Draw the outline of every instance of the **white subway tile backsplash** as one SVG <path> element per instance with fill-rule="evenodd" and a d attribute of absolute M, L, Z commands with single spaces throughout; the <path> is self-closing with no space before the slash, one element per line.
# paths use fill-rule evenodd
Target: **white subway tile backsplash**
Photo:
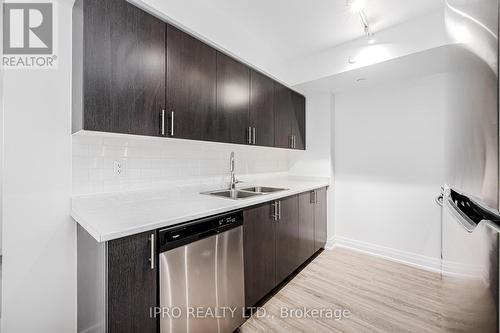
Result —
<path fill-rule="evenodd" d="M 87 182 L 90 180 L 89 173 L 90 170 L 85 168 L 85 169 L 78 169 L 73 168 L 73 182 L 77 181 L 78 182 Z"/>
<path fill-rule="evenodd" d="M 88 135 L 74 135 L 73 134 L 72 139 L 73 144 L 78 144 L 91 145 L 93 144 L 98 145 L 102 145 L 103 141 L 103 140 L 102 136 L 94 135 L 96 136 Z"/>
<path fill-rule="evenodd" d="M 89 146 L 84 144 L 74 143 L 73 146 L 73 156 L 86 157 L 89 155 Z"/>
<path fill-rule="evenodd" d="M 242 177 L 263 174 L 283 173 L 289 170 L 289 150 L 271 148 L 162 138 L 152 138 L 136 136 L 94 133 L 94 134 L 77 134 L 73 136 L 73 194 L 80 194 L 142 189 L 158 186 L 179 186 L 187 183 L 195 186 L 199 186 L 207 190 L 225 184 L 229 178 L 229 158 L 231 151 L 235 152 L 235 168 L 237 176 Z M 123 164 L 125 171 L 118 175 L 114 174 L 114 164 L 116 160 Z"/>

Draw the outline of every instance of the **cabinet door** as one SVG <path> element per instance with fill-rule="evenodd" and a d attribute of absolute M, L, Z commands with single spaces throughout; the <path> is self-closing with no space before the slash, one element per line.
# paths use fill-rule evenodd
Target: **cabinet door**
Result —
<path fill-rule="evenodd" d="M 327 195 L 326 188 L 321 188 L 323 189 L 316 190 L 314 216 L 315 214 L 314 223 L 314 231 L 315 247 L 315 251 L 319 250 L 325 246 L 327 239 Z"/>
<path fill-rule="evenodd" d="M 237 61 L 219 52 L 217 54 L 217 112 L 216 141 L 244 144 L 247 142 L 247 135 L 249 104 L 249 80 L 250 73 L 248 67 Z"/>
<path fill-rule="evenodd" d="M 313 197 L 314 199 L 314 192 L 301 193 L 298 197 L 299 203 L 299 253 L 300 261 L 304 262 L 311 256 L 316 252 L 315 247 L 314 227 L 315 225 L 314 215 L 315 207 Z"/>
<path fill-rule="evenodd" d="M 295 138 L 295 149 L 305 150 L 306 139 L 305 132 L 306 121 L 305 108 L 305 97 L 295 92 L 292 92 L 293 113 L 292 116 L 292 134 Z"/>
<path fill-rule="evenodd" d="M 274 102 L 275 124 L 275 146 L 282 148 L 290 148 L 290 138 L 292 133 L 291 124 L 291 119 L 293 111 L 293 104 L 291 90 L 282 85 L 278 83 L 275 83 L 274 94 Z"/>
<path fill-rule="evenodd" d="M 216 67 L 216 50 L 174 27 L 167 25 L 167 81 L 166 85 L 167 91 L 167 116 L 171 118 L 171 112 L 174 112 L 174 137 L 201 140 L 212 140 L 215 136 L 216 102 Z M 172 137 L 169 126 L 167 133 Z"/>
<path fill-rule="evenodd" d="M 83 129 L 99 131 L 146 135 L 159 135 L 159 127 L 160 113 L 165 103 L 165 38 L 166 24 L 126 1 L 112 1 L 90 0 L 84 2 L 83 17 Z"/>
<path fill-rule="evenodd" d="M 274 81 L 267 77 L 251 69 L 250 76 L 250 110 L 249 114 L 250 122 L 248 125 L 255 128 L 255 144 L 262 146 L 274 146 L 274 110 L 273 106 L 274 102 Z"/>
<path fill-rule="evenodd" d="M 157 268 L 156 257 L 154 261 L 154 269 L 151 268 L 151 251 L 150 232 L 110 241 L 108 245 L 108 291 L 107 295 L 108 305 L 108 332 L 113 333 L 142 332 L 157 332 L 157 320 L 150 317 L 150 307 L 157 306 Z"/>
<path fill-rule="evenodd" d="M 276 286 L 276 275 L 275 230 L 276 222 L 272 220 L 272 205 L 268 203 L 263 205 L 251 208 L 244 211 L 244 250 L 245 290 L 245 302 L 246 306 L 253 306 Z"/>
<path fill-rule="evenodd" d="M 276 267 L 277 283 L 281 282 L 297 268 L 301 264 L 299 254 L 299 238 L 298 207 L 298 196 L 295 196 L 280 200 L 281 204 L 281 216 L 277 224 L 276 247 Z"/>

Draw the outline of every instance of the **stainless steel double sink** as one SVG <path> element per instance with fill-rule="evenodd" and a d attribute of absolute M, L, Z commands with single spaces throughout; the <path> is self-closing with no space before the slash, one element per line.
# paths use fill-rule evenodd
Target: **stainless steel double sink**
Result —
<path fill-rule="evenodd" d="M 231 199 L 236 200 L 249 198 L 272 193 L 286 190 L 288 190 L 284 188 L 280 188 L 257 186 L 253 186 L 251 187 L 247 187 L 238 189 L 224 190 L 219 190 L 207 192 L 203 192 L 202 194 L 212 195 Z"/>

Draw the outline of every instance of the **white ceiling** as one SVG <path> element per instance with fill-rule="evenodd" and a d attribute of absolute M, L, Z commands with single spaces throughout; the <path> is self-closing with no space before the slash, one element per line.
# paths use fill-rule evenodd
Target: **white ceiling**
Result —
<path fill-rule="evenodd" d="M 330 92 L 335 94 L 357 89 L 383 85 L 388 83 L 411 80 L 412 79 L 450 71 L 454 67 L 458 69 L 466 65 L 458 61 L 450 62 L 450 59 L 471 59 L 461 49 L 452 45 L 443 46 L 419 52 L 386 61 L 369 66 L 356 69 L 328 77 L 309 82 L 296 86 L 300 90 L 306 92 Z"/>
<path fill-rule="evenodd" d="M 354 14 L 346 5 L 346 0 L 198 0 L 167 0 L 171 2 L 205 2 L 211 6 L 203 6 L 204 10 L 211 8 L 205 15 L 213 15 L 218 20 L 227 20 L 227 27 L 237 34 L 242 31 L 242 35 L 252 34 L 262 44 L 253 46 L 259 48 L 270 49 L 283 60 L 296 59 L 343 43 L 363 36 L 363 29 L 358 15 Z M 374 32 L 379 31 L 390 27 L 440 8 L 444 5 L 442 0 L 365 0 L 365 12 Z"/>

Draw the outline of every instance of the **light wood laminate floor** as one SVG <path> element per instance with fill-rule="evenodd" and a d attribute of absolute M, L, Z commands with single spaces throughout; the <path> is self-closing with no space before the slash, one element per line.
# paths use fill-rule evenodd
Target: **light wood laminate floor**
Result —
<path fill-rule="evenodd" d="M 443 281 L 440 274 L 423 270 L 343 248 L 336 248 L 331 251 L 324 251 L 273 297 L 264 304 L 265 317 L 258 318 L 255 314 L 242 325 L 239 332 L 377 332 L 486 332 L 491 323 L 475 322 L 473 318 L 468 318 L 460 309 L 446 306 L 445 294 L 462 287 L 449 280 Z M 322 318 L 301 318 L 300 312 L 293 318 L 283 318 L 282 309 L 301 309 L 305 307 L 317 309 L 348 310 L 351 315 L 341 319 L 325 318 L 325 311 Z M 491 306 L 486 303 L 480 306 Z"/>

